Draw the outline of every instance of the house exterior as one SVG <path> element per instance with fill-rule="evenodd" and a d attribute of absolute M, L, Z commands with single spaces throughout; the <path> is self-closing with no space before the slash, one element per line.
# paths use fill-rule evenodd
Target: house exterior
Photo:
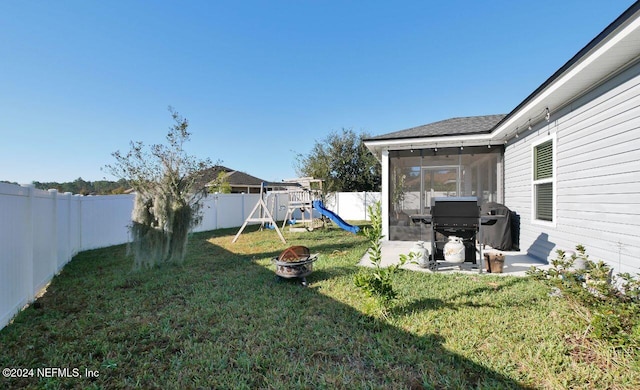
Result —
<path fill-rule="evenodd" d="M 477 196 L 480 202 L 502 202 L 519 217 L 519 247 L 531 256 L 545 260 L 555 257 L 555 249 L 573 249 L 577 243 L 585 245 L 590 258 L 605 260 L 618 272 L 640 273 L 640 1 L 626 11 L 519 104 L 509 114 L 454 118 L 367 139 L 365 143 L 382 164 L 382 206 L 384 235 L 390 240 L 428 240 L 426 228 L 409 222 L 408 215 L 427 212 L 431 198 L 438 196 Z"/>

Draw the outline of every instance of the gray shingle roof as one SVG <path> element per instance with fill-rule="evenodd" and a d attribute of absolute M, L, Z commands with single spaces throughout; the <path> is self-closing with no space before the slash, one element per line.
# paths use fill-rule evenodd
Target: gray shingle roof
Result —
<path fill-rule="evenodd" d="M 202 186 L 215 180 L 220 172 L 223 172 L 227 174 L 227 181 L 232 186 L 260 186 L 263 180 L 243 172 L 237 171 L 221 165 L 217 165 L 199 173 L 201 175 L 197 185 Z"/>
<path fill-rule="evenodd" d="M 487 133 L 507 115 L 505 114 L 491 115 L 453 118 L 386 134 L 370 138 L 367 140 L 388 140 L 408 138 L 458 135 Z"/>
<path fill-rule="evenodd" d="M 249 185 L 260 186 L 264 180 L 240 171 L 234 171 L 229 173 L 228 182 L 232 185 Z"/>

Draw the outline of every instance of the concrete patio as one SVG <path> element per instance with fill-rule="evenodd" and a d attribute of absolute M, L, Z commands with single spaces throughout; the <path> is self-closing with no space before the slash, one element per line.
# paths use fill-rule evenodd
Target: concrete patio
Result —
<path fill-rule="evenodd" d="M 544 269 L 550 266 L 547 263 L 529 256 L 526 251 L 498 251 L 487 247 L 483 252 L 499 252 L 505 255 L 505 261 L 502 273 L 495 275 L 516 276 L 525 276 L 527 271 L 533 266 Z M 382 241 L 382 266 L 387 266 L 398 262 L 400 254 L 408 254 L 416 242 L 411 241 Z M 439 263 L 438 272 L 443 272 L 478 273 L 478 268 L 476 264 L 459 264 Z M 432 272 L 427 269 L 423 268 L 416 264 L 407 264 L 402 267 L 413 271 L 428 272 Z M 362 266 L 372 266 L 367 252 L 358 263 Z M 488 274 L 484 268 L 482 274 Z M 425 245 L 429 245 L 428 241 Z"/>

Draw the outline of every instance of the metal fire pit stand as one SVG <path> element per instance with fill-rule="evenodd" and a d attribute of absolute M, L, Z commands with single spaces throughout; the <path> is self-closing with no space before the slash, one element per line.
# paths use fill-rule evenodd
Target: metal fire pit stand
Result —
<path fill-rule="evenodd" d="M 313 254 L 305 258 L 302 258 L 294 262 L 290 261 L 283 261 L 276 258 L 271 259 L 276 266 L 276 274 L 279 281 L 282 278 L 289 279 L 296 278 L 300 279 L 303 286 L 309 286 L 305 277 L 312 273 L 313 269 L 313 264 L 318 258 L 318 254 Z"/>
<path fill-rule="evenodd" d="M 474 250 L 474 258 L 476 253 L 478 254 L 478 273 L 482 273 L 483 267 L 482 238 L 481 225 L 490 225 L 496 222 L 495 218 L 481 216 L 478 201 L 476 197 L 440 197 L 438 198 L 433 198 L 429 215 L 413 215 L 409 218 L 415 223 L 422 223 L 430 226 L 431 248 L 431 256 L 429 260 L 428 268 L 433 271 L 436 271 L 438 267 L 438 261 L 447 262 L 445 258 L 439 258 L 437 244 L 443 242 L 437 240 L 437 232 L 447 237 L 453 235 L 462 238 L 464 242 L 473 244 Z M 467 262 L 466 253 L 466 243 L 465 246 L 465 262 Z"/>

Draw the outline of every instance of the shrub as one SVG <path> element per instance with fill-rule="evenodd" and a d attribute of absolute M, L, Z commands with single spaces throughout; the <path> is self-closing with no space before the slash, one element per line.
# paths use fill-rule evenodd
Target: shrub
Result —
<path fill-rule="evenodd" d="M 562 292 L 562 296 L 585 309 L 587 314 L 588 327 L 586 331 L 594 337 L 611 343 L 617 347 L 640 347 L 640 279 L 627 273 L 612 276 L 612 268 L 601 260 L 596 262 L 589 259 L 584 246 L 577 244 L 576 249 L 577 253 L 569 257 L 561 250 L 556 251 L 557 257 L 551 261 L 552 268 L 545 270 L 532 268 L 528 271 L 529 275 L 544 281 Z M 576 267 L 576 262 L 584 266 Z"/>
<path fill-rule="evenodd" d="M 384 267 L 381 266 L 382 257 L 381 252 L 381 241 L 384 236 L 382 233 L 382 222 L 380 201 L 373 206 L 368 207 L 371 222 L 371 226 L 363 229 L 363 233 L 368 239 L 370 246 L 368 252 L 370 260 L 373 266 L 373 270 L 368 270 L 359 272 L 354 279 L 355 286 L 363 290 L 367 296 L 374 298 L 380 306 L 382 315 L 386 316 L 395 299 L 397 298 L 397 292 L 394 290 L 392 280 L 395 273 L 405 264 L 412 261 L 415 256 L 414 252 L 407 255 L 400 255 L 400 262 Z"/>

